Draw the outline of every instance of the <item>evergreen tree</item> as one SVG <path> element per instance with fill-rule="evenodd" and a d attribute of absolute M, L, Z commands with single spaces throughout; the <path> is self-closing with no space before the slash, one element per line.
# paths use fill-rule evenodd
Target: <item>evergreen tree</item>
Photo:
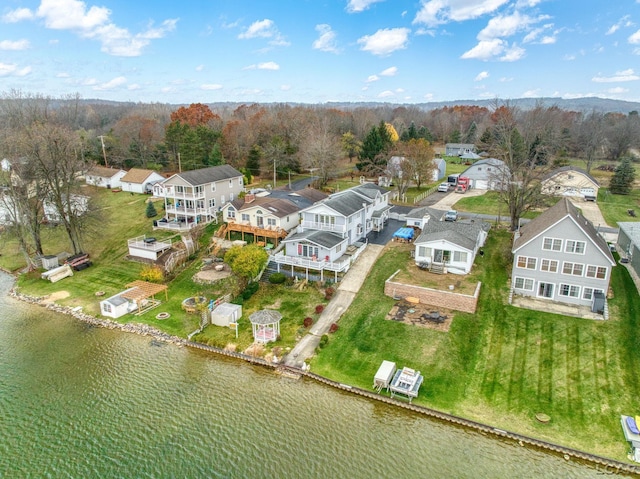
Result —
<path fill-rule="evenodd" d="M 263 154 L 261 149 L 259 145 L 253 145 L 249 152 L 246 162 L 246 169 L 250 172 L 252 176 L 256 176 L 259 177 L 261 172 L 260 170 L 260 166 Z"/>
<path fill-rule="evenodd" d="M 475 121 L 472 121 L 465 135 L 464 139 L 464 143 L 473 144 L 476 142 L 477 132 L 477 125 Z"/>
<path fill-rule="evenodd" d="M 412 121 L 408 129 L 404 130 L 400 138 L 401 141 L 406 142 L 407 142 L 412 139 L 418 139 L 419 137 L 419 133 L 416 127 L 414 122 Z"/>
<path fill-rule="evenodd" d="M 157 212 L 154 205 L 152 201 L 148 201 L 147 203 L 146 212 L 146 217 L 149 218 L 153 218 L 157 216 Z"/>
<path fill-rule="evenodd" d="M 455 143 L 460 143 L 462 138 L 461 133 L 459 129 L 456 129 L 451 133 L 450 138 L 450 142 Z"/>
<path fill-rule="evenodd" d="M 629 158 L 624 158 L 621 162 L 615 169 L 609 185 L 611 193 L 618 194 L 629 194 L 632 188 L 632 185 L 635 178 L 635 170 Z"/>
<path fill-rule="evenodd" d="M 428 128 L 424 126 L 421 126 L 418 130 L 418 138 L 422 138 L 426 140 L 431 143 L 433 143 L 433 136 Z"/>

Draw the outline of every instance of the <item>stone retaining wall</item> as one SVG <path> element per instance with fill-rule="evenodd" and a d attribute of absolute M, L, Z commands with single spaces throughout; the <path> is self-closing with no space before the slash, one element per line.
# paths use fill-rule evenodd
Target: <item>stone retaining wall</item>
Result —
<path fill-rule="evenodd" d="M 421 304 L 429 305 L 438 308 L 444 308 L 463 312 L 472 313 L 476 313 L 478 299 L 481 286 L 479 281 L 473 295 L 469 295 L 446 291 L 438 290 L 395 282 L 392 280 L 401 270 L 397 270 L 390 278 L 385 281 L 384 294 L 390 297 L 399 298 L 414 297 L 419 299 Z"/>

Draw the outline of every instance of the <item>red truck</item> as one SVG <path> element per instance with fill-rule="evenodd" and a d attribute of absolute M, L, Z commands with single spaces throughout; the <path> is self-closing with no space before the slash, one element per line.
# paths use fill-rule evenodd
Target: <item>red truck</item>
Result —
<path fill-rule="evenodd" d="M 456 193 L 465 193 L 469 188 L 469 183 L 470 181 L 468 177 L 459 176 L 458 178 L 455 190 Z"/>

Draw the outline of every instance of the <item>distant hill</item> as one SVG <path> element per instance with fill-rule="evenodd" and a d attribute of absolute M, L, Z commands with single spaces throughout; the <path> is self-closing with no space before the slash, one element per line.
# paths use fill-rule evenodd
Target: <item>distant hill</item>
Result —
<path fill-rule="evenodd" d="M 508 99 L 509 103 L 522 109 L 531 109 L 540 104 L 546 107 L 556 106 L 563 110 L 585 112 L 594 110 L 602 112 L 616 112 L 627 114 L 632 111 L 640 111 L 640 102 L 635 102 L 595 97 L 587 97 L 571 99 L 565 99 L 558 97 L 540 97 L 536 98 L 530 98 Z M 486 100 L 460 100 L 411 104 L 383 102 L 329 102 L 321 104 L 312 104 L 292 102 L 284 102 L 262 103 L 268 105 L 286 104 L 291 105 L 317 105 L 347 110 L 358 108 L 382 108 L 411 107 L 429 110 L 460 105 L 466 105 L 490 108 L 495 104 L 495 98 Z M 127 105 L 132 106 L 136 104 L 132 102 L 122 102 L 99 99 L 85 99 L 80 101 L 91 104 L 118 105 Z M 209 107 L 235 108 L 243 104 L 247 105 L 260 102 L 250 102 L 223 102 L 209 103 Z M 177 108 L 181 106 L 188 106 L 188 104 L 171 104 Z M 497 99 L 501 102 L 507 99 Z"/>

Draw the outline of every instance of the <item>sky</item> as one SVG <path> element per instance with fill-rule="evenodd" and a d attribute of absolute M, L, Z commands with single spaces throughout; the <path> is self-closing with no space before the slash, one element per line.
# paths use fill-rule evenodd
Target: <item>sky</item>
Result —
<path fill-rule="evenodd" d="M 329 102 L 384 102 L 410 104 L 439 101 L 549 97 L 574 98 L 593 96 L 640 102 L 640 0 L 189 0 L 1 0 L 0 5 L 0 94 L 14 89 L 58 97 L 75 93 L 86 99 L 165 103 L 270 102 L 324 103 Z"/>

